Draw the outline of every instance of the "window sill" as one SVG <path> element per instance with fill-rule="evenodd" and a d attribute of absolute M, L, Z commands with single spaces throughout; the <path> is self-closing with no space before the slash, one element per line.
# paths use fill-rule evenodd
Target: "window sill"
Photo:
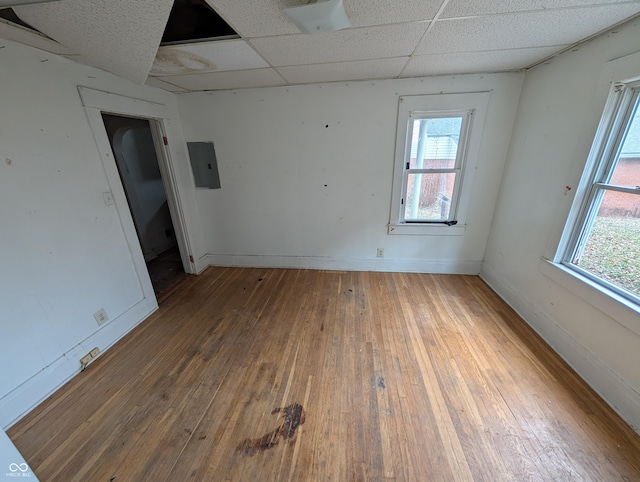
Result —
<path fill-rule="evenodd" d="M 600 311 L 636 334 L 640 336 L 640 306 L 624 298 L 616 293 L 573 271 L 560 264 L 541 258 L 540 271 L 546 276 L 575 294 Z"/>
<path fill-rule="evenodd" d="M 388 235 L 425 235 L 448 236 L 460 236 L 464 234 L 467 225 L 459 225 L 450 226 L 442 224 L 428 224 L 410 223 L 396 224 L 392 223 L 388 225 Z"/>

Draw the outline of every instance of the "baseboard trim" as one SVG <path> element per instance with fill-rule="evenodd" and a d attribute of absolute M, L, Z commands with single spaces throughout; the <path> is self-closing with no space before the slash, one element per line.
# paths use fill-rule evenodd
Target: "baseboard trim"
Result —
<path fill-rule="evenodd" d="M 398 272 L 454 274 L 469 274 L 476 275 L 480 273 L 481 261 L 471 260 L 432 260 L 410 259 L 360 258 L 346 258 L 311 256 L 281 256 L 259 255 L 222 255 L 208 254 L 206 257 L 208 266 L 284 268 L 331 270 L 360 271 Z"/>
<path fill-rule="evenodd" d="M 197 258 L 194 264 L 195 270 L 195 274 L 197 275 L 201 274 L 204 270 L 208 268 L 210 265 L 208 257 L 209 255 L 206 254 Z"/>
<path fill-rule="evenodd" d="M 73 377 L 80 373 L 80 359 L 95 347 L 100 348 L 102 354 L 156 310 L 158 306 L 155 299 L 151 300 L 144 298 L 121 315 L 100 328 L 90 336 L 68 351 L 42 370 L 5 395 L 0 400 L 0 425 L 5 431 L 9 428 Z"/>
<path fill-rule="evenodd" d="M 640 394 L 620 376 L 568 333 L 553 319 L 521 293 L 515 290 L 493 270 L 483 264 L 480 276 L 538 335 L 542 337 L 561 358 L 635 431 L 640 435 Z"/>

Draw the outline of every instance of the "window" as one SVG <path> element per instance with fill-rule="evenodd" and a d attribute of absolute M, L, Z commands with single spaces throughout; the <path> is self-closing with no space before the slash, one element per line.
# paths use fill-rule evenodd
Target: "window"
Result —
<path fill-rule="evenodd" d="M 401 222 L 443 223 L 453 225 L 457 224 L 456 211 L 464 154 L 464 135 L 473 111 L 445 113 L 410 113 L 409 130 L 412 135 L 407 140 L 408 144 L 405 150 L 405 165 L 403 179 L 403 192 L 401 202 Z"/>
<path fill-rule="evenodd" d="M 398 121 L 392 207 L 389 234 L 462 234 L 464 230 L 466 211 L 488 98 L 488 93 L 448 94 L 400 97 Z"/>
<path fill-rule="evenodd" d="M 618 83 L 613 86 L 592 146 L 585 170 L 559 250 L 559 261 L 565 266 L 605 288 L 636 304 L 640 303 L 640 80 L 632 83 Z"/>

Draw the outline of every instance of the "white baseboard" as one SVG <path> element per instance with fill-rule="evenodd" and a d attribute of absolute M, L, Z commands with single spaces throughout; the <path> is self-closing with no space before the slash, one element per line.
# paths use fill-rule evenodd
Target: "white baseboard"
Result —
<path fill-rule="evenodd" d="M 89 337 L 65 353 L 59 358 L 36 374 L 5 395 L 0 400 L 0 426 L 6 430 L 34 408 L 74 376 L 80 373 L 80 359 L 95 347 L 100 348 L 102 354 L 115 343 L 146 318 L 158 308 L 157 301 L 144 298 L 123 314 L 107 323 L 101 327 Z"/>
<path fill-rule="evenodd" d="M 559 324 L 521 293 L 513 289 L 511 285 L 484 264 L 479 275 L 504 301 L 520 315 L 529 326 L 545 340 L 562 359 L 576 371 L 621 418 L 640 434 L 640 394 L 619 375 L 563 329 Z"/>
<path fill-rule="evenodd" d="M 195 270 L 195 274 L 197 275 L 201 274 L 204 270 L 210 266 L 209 259 L 208 260 L 209 255 L 206 254 L 196 259 L 194 263 Z"/>
<path fill-rule="evenodd" d="M 403 272 L 453 274 L 479 274 L 482 261 L 468 260 L 432 260 L 369 258 L 345 258 L 310 256 L 281 256 L 259 255 L 222 255 L 208 254 L 206 256 L 208 266 L 241 267 L 282 268 L 359 271 Z"/>

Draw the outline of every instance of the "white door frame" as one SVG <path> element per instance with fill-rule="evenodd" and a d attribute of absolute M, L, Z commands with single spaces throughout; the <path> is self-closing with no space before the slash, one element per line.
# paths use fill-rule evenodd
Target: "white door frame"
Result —
<path fill-rule="evenodd" d="M 155 296 L 133 220 L 105 126 L 102 117 L 102 113 L 145 119 L 149 121 L 164 186 L 185 273 L 196 274 L 196 269 L 193 260 L 193 250 L 186 224 L 183 207 L 178 192 L 176 175 L 167 141 L 165 122 L 169 117 L 169 109 L 163 104 L 151 101 L 129 97 L 79 86 L 78 90 L 90 124 L 103 165 L 114 202 L 138 277 L 145 298 L 155 300 Z"/>

